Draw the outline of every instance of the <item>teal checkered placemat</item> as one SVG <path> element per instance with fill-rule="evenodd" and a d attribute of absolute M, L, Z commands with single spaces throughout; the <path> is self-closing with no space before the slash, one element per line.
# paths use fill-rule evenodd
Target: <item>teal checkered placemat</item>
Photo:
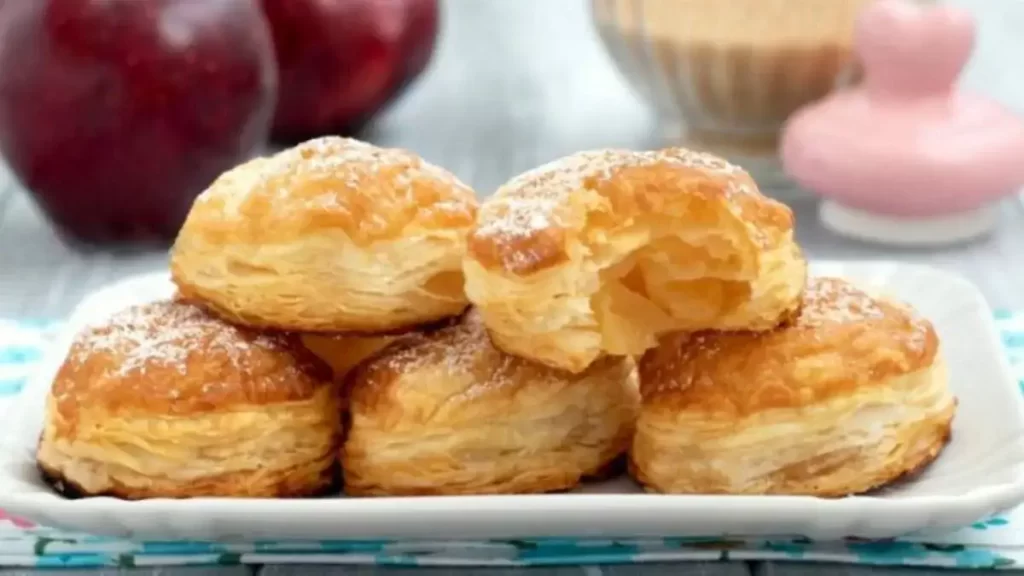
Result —
<path fill-rule="evenodd" d="M 521 566 L 712 560 L 780 560 L 970 568 L 1024 569 L 1024 506 L 1006 513 L 951 532 L 917 534 L 913 539 L 878 541 L 849 540 L 826 542 L 797 537 L 761 538 L 673 538 L 602 540 L 553 539 L 502 541 L 439 541 L 435 542 L 347 541 L 217 543 L 201 542 L 136 542 L 57 530 L 0 512 L 0 566 L 69 567 L 192 565 L 267 563 L 314 563 L 416 566 Z M 16 398 L 57 327 L 46 323 L 0 321 L 0 412 Z M 1024 389 L 1024 314 L 996 313 L 1007 353 Z"/>

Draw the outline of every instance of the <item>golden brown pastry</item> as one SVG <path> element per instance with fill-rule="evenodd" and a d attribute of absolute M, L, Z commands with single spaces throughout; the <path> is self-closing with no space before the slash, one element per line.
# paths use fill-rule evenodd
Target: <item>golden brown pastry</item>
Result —
<path fill-rule="evenodd" d="M 630 458 L 630 471 L 639 482 L 655 492 L 699 494 L 775 494 L 841 496 L 871 491 L 928 465 L 947 444 L 956 403 L 947 386 L 947 372 L 939 353 L 939 342 L 932 325 L 901 304 L 871 296 L 838 278 L 811 279 L 804 295 L 801 313 L 789 324 L 767 333 L 725 333 L 675 334 L 665 337 L 659 347 L 646 353 L 638 365 L 643 401 Z"/>
<path fill-rule="evenodd" d="M 657 335 L 675 330 L 726 329 L 768 330 L 795 311 L 806 276 L 806 265 L 793 238 L 793 214 L 786 206 L 762 196 L 747 172 L 716 157 L 678 148 L 647 152 L 609 150 L 578 153 L 515 177 L 482 205 L 470 236 L 465 266 L 467 295 L 482 314 L 496 344 L 505 351 L 578 373 L 603 354 L 623 355 L 640 354 L 656 344 Z"/>
<path fill-rule="evenodd" d="M 549 492 L 573 488 L 585 477 L 600 473 L 629 447 L 639 399 L 632 359 L 610 357 L 600 360 L 583 373 L 574 375 L 502 353 L 491 345 L 478 314 L 472 310 L 459 323 L 401 340 L 353 370 L 347 380 L 350 411 L 348 434 L 342 453 L 346 493 L 353 495 L 448 495 Z"/>
<path fill-rule="evenodd" d="M 337 387 L 331 384 L 330 369 L 298 344 L 293 337 L 235 328 L 184 302 L 165 301 L 127 308 L 100 325 L 88 328 L 77 336 L 48 396 L 44 429 L 37 452 L 37 464 L 55 487 L 69 496 L 107 495 L 126 499 L 203 497 L 294 497 L 320 494 L 336 485 L 340 421 Z"/>
<path fill-rule="evenodd" d="M 330 335 L 312 333 L 301 335 L 300 339 L 304 346 L 332 368 L 335 380 L 341 381 L 349 371 L 363 361 L 403 336 L 401 335 L 384 335 L 370 336 L 348 335 Z"/>
<path fill-rule="evenodd" d="M 326 137 L 312 140 L 269 157 L 254 159 L 225 173 L 197 199 L 177 239 L 171 257 L 171 275 L 184 297 L 201 299 L 211 310 L 237 324 L 304 332 L 389 332 L 409 328 L 461 313 L 466 307 L 461 266 L 465 237 L 477 210 L 474 192 L 449 173 L 404 150 L 380 148 L 351 139 Z"/>

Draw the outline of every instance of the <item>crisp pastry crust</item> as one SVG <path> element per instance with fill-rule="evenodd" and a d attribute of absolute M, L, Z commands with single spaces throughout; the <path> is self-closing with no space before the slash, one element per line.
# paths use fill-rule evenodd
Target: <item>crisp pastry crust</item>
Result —
<path fill-rule="evenodd" d="M 235 323 L 258 327 L 307 332 L 390 332 L 453 316 L 467 308 L 461 264 L 466 234 L 476 214 L 475 193 L 449 173 L 404 150 L 380 148 L 351 139 L 324 136 L 268 157 L 254 159 L 225 173 L 197 199 L 177 239 L 171 257 L 171 275 L 184 297 L 201 299 L 214 312 Z"/>
<path fill-rule="evenodd" d="M 676 330 L 727 329 L 766 330 L 795 313 L 806 277 L 806 265 L 793 236 L 793 214 L 786 206 L 762 196 L 747 172 L 716 157 L 679 148 L 648 152 L 605 150 L 578 153 L 515 177 L 483 203 L 468 241 L 465 269 L 468 298 L 481 312 L 496 344 L 506 351 L 573 372 L 581 371 L 602 354 L 638 355 L 657 344 L 657 335 Z"/>
<path fill-rule="evenodd" d="M 639 400 L 632 359 L 605 357 L 580 374 L 570 374 L 503 353 L 491 344 L 478 313 L 472 310 L 459 323 L 400 340 L 355 369 L 348 377 L 349 427 L 342 453 L 346 493 L 353 495 L 448 495 L 549 492 L 570 489 L 587 476 L 603 474 L 629 448 Z"/>
<path fill-rule="evenodd" d="M 402 334 L 370 336 L 348 335 L 331 335 L 311 333 L 300 335 L 301 342 L 306 348 L 331 367 L 336 381 L 342 381 L 347 373 L 359 364 L 402 337 Z"/>
<path fill-rule="evenodd" d="M 956 402 L 948 387 L 946 369 L 939 354 L 939 341 L 932 325 L 904 305 L 870 295 L 838 278 L 815 278 L 808 283 L 800 313 L 788 324 L 766 333 L 677 333 L 664 337 L 660 346 L 646 353 L 639 363 L 642 406 L 630 455 L 631 474 L 649 489 L 667 493 L 724 494 L 794 494 L 840 496 L 873 490 L 928 465 L 948 442 Z"/>
<path fill-rule="evenodd" d="M 37 453 L 38 466 L 55 486 L 71 496 L 108 495 L 126 499 L 202 497 L 292 497 L 314 495 L 331 489 L 336 482 L 341 410 L 337 387 L 331 383 L 330 370 L 288 335 L 266 333 L 230 326 L 188 302 L 164 301 L 128 308 L 101 324 L 86 329 L 77 336 L 55 379 L 47 401 L 44 427 Z"/>

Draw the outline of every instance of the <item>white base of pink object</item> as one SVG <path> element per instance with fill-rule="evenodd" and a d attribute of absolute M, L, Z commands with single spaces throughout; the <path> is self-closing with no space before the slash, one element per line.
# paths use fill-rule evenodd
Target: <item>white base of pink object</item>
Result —
<path fill-rule="evenodd" d="M 826 199 L 820 206 L 819 217 L 825 227 L 840 235 L 860 240 L 907 246 L 931 246 L 955 244 L 979 238 L 993 231 L 998 220 L 998 204 L 991 204 L 964 213 L 930 218 L 910 218 L 876 214 L 848 207 Z"/>

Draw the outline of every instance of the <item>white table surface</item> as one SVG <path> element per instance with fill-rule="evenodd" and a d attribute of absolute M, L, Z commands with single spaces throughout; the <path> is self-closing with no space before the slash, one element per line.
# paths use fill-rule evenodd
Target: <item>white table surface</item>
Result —
<path fill-rule="evenodd" d="M 484 195 L 513 174 L 553 158 L 582 149 L 609 146 L 644 148 L 657 146 L 655 121 L 622 81 L 600 47 L 588 21 L 585 0 L 447 0 L 443 33 L 431 70 L 364 137 L 381 144 L 405 146 L 451 169 Z M 28 198 L 7 173 L 0 169 L 0 317 L 61 318 L 84 293 L 114 279 L 163 267 L 167 256 L 162 252 L 83 253 L 61 244 Z M 1024 310 L 1024 204 L 1017 200 L 1004 203 L 999 230 L 987 240 L 943 251 L 894 249 L 850 242 L 827 233 L 817 222 L 813 200 L 793 202 L 798 219 L 798 237 L 811 258 L 891 259 L 930 264 L 965 275 L 979 286 L 993 307 Z M 963 81 L 966 87 L 985 92 L 1024 113 L 1024 73 L 1018 57 L 1024 52 L 1024 0 L 955 0 L 978 14 L 980 45 Z M 546 569 L 467 569 L 456 572 L 477 575 L 535 574 L 544 576 L 617 574 L 638 576 L 685 573 L 727 576 L 753 573 L 766 576 L 901 574 L 928 575 L 931 571 L 801 564 L 736 562 L 612 567 L 570 567 Z M 371 568 L 269 566 L 248 568 L 173 568 L 136 571 L 179 576 L 240 576 L 259 569 L 268 576 L 320 574 L 377 574 L 385 571 Z M 454 571 L 439 569 L 387 570 L 387 574 L 440 574 Z M 25 570 L 0 570 L 11 575 Z"/>

